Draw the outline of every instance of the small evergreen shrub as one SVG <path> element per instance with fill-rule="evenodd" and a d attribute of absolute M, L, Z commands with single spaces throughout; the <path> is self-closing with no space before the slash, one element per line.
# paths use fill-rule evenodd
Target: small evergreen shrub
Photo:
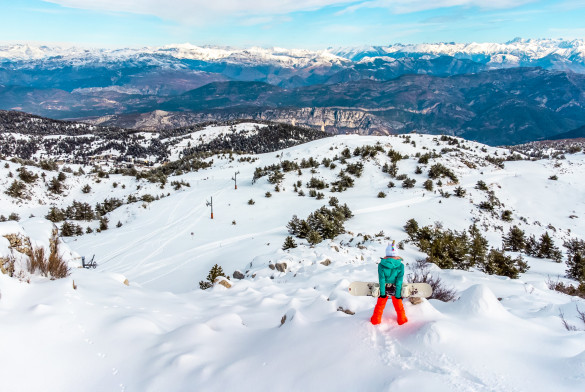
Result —
<path fill-rule="evenodd" d="M 501 218 L 503 221 L 510 222 L 513 220 L 512 217 L 512 211 L 510 210 L 504 210 L 502 213 Z"/>
<path fill-rule="evenodd" d="M 315 230 L 312 230 L 308 233 L 307 240 L 311 245 L 315 245 L 323 241 L 323 239 L 319 233 Z"/>
<path fill-rule="evenodd" d="M 353 214 L 345 203 L 342 207 L 338 205 L 330 209 L 324 206 L 310 214 L 306 220 L 300 219 L 295 215 L 287 224 L 287 228 L 290 234 L 294 235 L 299 238 L 308 238 L 310 231 L 315 231 L 324 239 L 333 239 L 338 235 L 345 232 L 344 223 L 346 220 L 351 218 Z"/>
<path fill-rule="evenodd" d="M 14 180 L 9 187 L 5 193 L 6 194 L 14 198 L 20 199 L 23 198 L 28 198 L 28 197 L 26 193 L 26 184 L 23 182 L 18 180 Z"/>
<path fill-rule="evenodd" d="M 450 169 L 443 165 L 439 163 L 432 165 L 430 169 L 429 170 L 429 175 L 428 173 L 429 178 L 434 180 L 439 178 L 448 177 L 454 183 L 458 183 L 458 179 L 457 177 Z"/>
<path fill-rule="evenodd" d="M 122 200 L 117 198 L 113 197 L 111 198 L 107 198 L 101 203 L 96 203 L 95 210 L 97 215 L 103 216 L 112 211 L 118 208 L 124 204 Z M 155 200 L 154 195 L 146 194 L 141 197 L 141 201 L 147 202 L 151 202 Z"/>
<path fill-rule="evenodd" d="M 222 267 L 217 264 L 215 264 L 210 270 L 206 278 L 206 281 L 200 281 L 199 283 L 200 289 L 204 290 L 209 288 L 212 287 L 214 282 L 217 277 L 221 276 L 225 276 L 229 281 L 229 276 L 225 275 L 223 270 Z"/>
<path fill-rule="evenodd" d="M 104 231 L 108 229 L 108 227 L 109 219 L 106 217 L 101 217 L 99 220 L 99 227 L 100 231 Z"/>
<path fill-rule="evenodd" d="M 478 180 L 480 181 L 477 181 L 475 188 L 479 190 L 486 191 L 489 189 L 487 185 L 483 180 Z"/>
<path fill-rule="evenodd" d="M 420 250 L 428 255 L 427 260 L 442 268 L 467 270 L 471 267 L 476 266 L 486 273 L 508 276 L 512 278 L 517 278 L 519 274 L 528 270 L 528 266 L 520 256 L 513 259 L 502 251 L 492 249 L 487 253 L 488 243 L 475 225 L 471 226 L 468 231 L 461 231 L 445 230 L 439 225 L 419 227 L 415 219 L 411 219 L 406 224 L 404 228 L 409 237 L 409 241 L 413 242 Z"/>
<path fill-rule="evenodd" d="M 361 175 L 363 171 L 363 164 L 360 162 L 359 162 L 352 164 L 348 164 L 346 168 L 346 172 L 351 174 L 359 178 Z"/>
<path fill-rule="evenodd" d="M 28 184 L 32 184 L 33 183 L 38 179 L 38 175 L 37 175 L 32 172 L 27 170 L 25 166 L 22 166 L 16 170 L 18 173 L 19 178 L 24 182 Z"/>
<path fill-rule="evenodd" d="M 416 182 L 416 180 L 415 179 L 407 178 L 403 181 L 402 186 L 404 188 L 413 188 Z"/>
<path fill-rule="evenodd" d="M 424 190 L 425 188 L 428 191 L 433 191 L 434 185 L 432 180 L 428 179 L 423 183 Z"/>
<path fill-rule="evenodd" d="M 480 265 L 480 269 L 485 273 L 509 277 L 513 279 L 517 279 L 520 273 L 526 272 L 529 268 L 526 262 L 519 256 L 513 259 L 511 256 L 507 255 L 502 251 L 497 249 L 491 249 L 487 256 L 486 262 L 482 265 Z"/>
<path fill-rule="evenodd" d="M 77 224 L 68 222 L 64 222 L 61 226 L 60 228 L 61 236 L 66 237 L 83 235 L 83 230 L 81 226 Z"/>
<path fill-rule="evenodd" d="M 150 203 L 154 201 L 155 201 L 155 197 L 153 195 L 149 194 L 145 194 L 141 196 L 141 200 L 146 203 Z M 98 211 L 98 207 L 96 204 L 96 211 Z M 101 212 L 99 213 L 103 215 Z"/>
<path fill-rule="evenodd" d="M 455 188 L 454 191 L 455 196 L 462 198 L 463 197 L 466 195 L 466 190 L 464 189 L 460 186 L 459 186 Z"/>
<path fill-rule="evenodd" d="M 287 236 L 285 239 L 282 249 L 285 250 L 298 247 L 292 236 Z"/>
<path fill-rule="evenodd" d="M 50 192 L 56 194 L 62 194 L 64 190 L 64 186 L 60 180 L 56 177 L 53 177 L 49 182 L 47 187 Z"/>
<path fill-rule="evenodd" d="M 329 186 L 328 185 L 326 182 L 320 179 L 314 178 L 316 177 L 311 177 L 311 178 L 307 184 L 306 183 L 307 188 L 320 190 L 324 189 Z"/>

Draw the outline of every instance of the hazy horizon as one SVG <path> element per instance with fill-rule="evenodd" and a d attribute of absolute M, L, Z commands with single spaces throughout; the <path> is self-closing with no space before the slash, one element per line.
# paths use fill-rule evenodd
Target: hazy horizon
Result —
<path fill-rule="evenodd" d="M 585 2 L 577 0 L 439 0 L 431 2 L 420 0 L 303 0 L 274 2 L 266 0 L 252 0 L 244 3 L 232 0 L 217 0 L 212 4 L 198 0 L 139 1 L 135 0 L 95 0 L 90 2 L 79 0 L 24 0 L 16 2 L 0 0 L 0 35 L 2 44 L 23 43 L 68 46 L 111 48 L 158 46 L 187 43 L 199 46 L 213 46 L 243 48 L 256 46 L 265 48 L 276 47 L 318 50 L 333 47 L 450 42 L 466 43 L 475 42 L 505 43 L 517 37 L 528 39 L 545 38 L 572 39 L 585 37 L 585 28 L 582 23 L 585 18 Z"/>

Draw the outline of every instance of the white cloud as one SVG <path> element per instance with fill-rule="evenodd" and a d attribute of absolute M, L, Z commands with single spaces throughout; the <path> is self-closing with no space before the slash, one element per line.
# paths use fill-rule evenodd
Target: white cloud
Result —
<path fill-rule="evenodd" d="M 65 7 L 93 10 L 105 11 L 124 12 L 147 15 L 153 15 L 163 19 L 172 20 L 184 23 L 201 23 L 223 19 L 228 20 L 235 18 L 243 18 L 250 20 L 249 18 L 273 15 L 281 15 L 299 11 L 314 11 L 328 6 L 345 5 L 358 1 L 356 0 L 229 0 L 92 0 L 42 0 L 48 2 L 58 4 Z"/>
<path fill-rule="evenodd" d="M 401 14 L 410 13 L 434 9 L 458 6 L 472 7 L 473 6 L 485 9 L 495 9 L 514 8 L 526 4 L 536 2 L 542 0 L 372 0 L 362 2 L 348 6 L 345 10 L 350 12 L 362 8 L 387 8 L 394 13 Z"/>

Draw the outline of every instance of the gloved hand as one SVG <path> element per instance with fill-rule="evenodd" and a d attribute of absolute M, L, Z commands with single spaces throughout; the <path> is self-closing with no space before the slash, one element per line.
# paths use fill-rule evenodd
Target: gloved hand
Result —
<path fill-rule="evenodd" d="M 388 295 L 387 294 L 383 296 L 381 295 L 380 294 L 379 298 L 388 298 Z"/>

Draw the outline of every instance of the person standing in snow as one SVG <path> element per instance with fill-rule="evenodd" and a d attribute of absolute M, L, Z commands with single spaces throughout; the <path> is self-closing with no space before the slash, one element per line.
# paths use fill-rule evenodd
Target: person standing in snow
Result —
<path fill-rule="evenodd" d="M 404 271 L 403 259 L 397 255 L 397 251 L 394 249 L 394 241 L 386 247 L 386 256 L 382 258 L 378 266 L 378 273 L 380 288 L 380 298 L 379 296 L 370 322 L 375 325 L 380 324 L 382 315 L 388 298 L 386 291 L 386 284 L 392 284 L 395 288 L 395 295 L 392 295 L 392 303 L 397 314 L 397 321 L 400 326 L 408 321 L 406 317 L 401 297 L 403 281 Z"/>

